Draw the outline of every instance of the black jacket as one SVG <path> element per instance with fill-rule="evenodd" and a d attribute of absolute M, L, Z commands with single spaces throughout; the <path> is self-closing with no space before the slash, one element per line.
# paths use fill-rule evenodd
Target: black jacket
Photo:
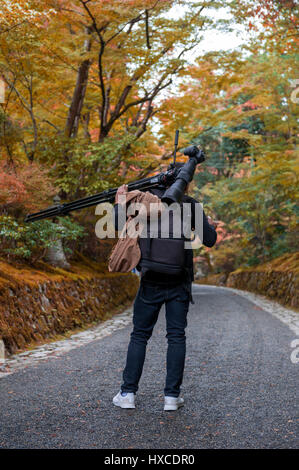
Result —
<path fill-rule="evenodd" d="M 162 274 L 149 271 L 143 276 L 143 280 L 151 283 L 173 285 L 185 282 L 191 282 L 194 280 L 193 265 L 193 249 L 185 249 L 186 254 L 185 258 L 186 262 L 185 266 L 186 268 L 185 273 L 180 277 Z M 203 238 L 202 242 L 206 247 L 211 247 L 216 243 L 217 237 L 217 233 L 213 226 L 208 223 L 208 220 L 203 210 L 203 220 L 202 218 L 203 225 L 202 229 L 203 233 Z M 191 227 L 193 231 L 195 228 L 195 213 L 198 208 L 198 202 L 190 196 L 184 195 L 182 202 L 187 202 L 191 203 Z M 116 230 L 120 230 L 123 228 L 118 226 L 118 214 L 119 206 L 117 203 L 114 207 L 115 221 L 115 226 Z M 165 188 L 154 188 L 149 191 L 161 198 L 165 190 Z"/>

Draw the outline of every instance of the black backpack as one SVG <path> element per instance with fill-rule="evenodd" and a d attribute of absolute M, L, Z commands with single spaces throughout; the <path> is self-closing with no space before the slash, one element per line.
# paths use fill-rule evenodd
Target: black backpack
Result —
<path fill-rule="evenodd" d="M 158 226 L 158 230 L 156 233 L 156 237 L 151 236 L 149 225 L 147 228 L 147 238 L 139 238 L 139 244 L 141 252 L 141 258 L 138 267 L 142 272 L 151 271 L 173 275 L 180 275 L 186 268 L 186 259 L 185 242 L 190 240 L 190 238 L 186 238 L 183 233 L 183 225 L 181 220 L 181 226 L 179 236 L 174 236 L 173 223 L 173 215 L 170 211 L 169 224 L 169 238 L 165 238 L 161 232 L 161 220 L 159 220 Z"/>

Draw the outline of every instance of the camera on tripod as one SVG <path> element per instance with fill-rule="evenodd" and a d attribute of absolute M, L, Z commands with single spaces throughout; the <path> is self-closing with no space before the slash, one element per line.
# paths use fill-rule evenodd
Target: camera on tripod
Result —
<path fill-rule="evenodd" d="M 189 157 L 189 161 L 182 165 L 180 168 L 176 167 L 176 154 L 178 142 L 179 132 L 177 129 L 175 137 L 175 146 L 173 158 L 173 162 L 168 170 L 155 176 L 142 179 L 128 184 L 128 191 L 136 190 L 145 191 L 157 187 L 165 186 L 166 190 L 161 200 L 168 204 L 175 202 L 180 202 L 182 198 L 187 185 L 192 180 L 197 165 L 203 162 L 205 158 L 203 151 L 194 145 L 188 147 L 181 152 Z M 114 202 L 115 196 L 118 188 L 103 191 L 93 196 L 86 197 L 69 203 L 65 203 L 56 205 L 39 212 L 27 215 L 24 222 L 32 222 L 48 218 L 52 218 L 56 216 L 64 216 L 71 212 L 93 206 L 105 202 Z"/>

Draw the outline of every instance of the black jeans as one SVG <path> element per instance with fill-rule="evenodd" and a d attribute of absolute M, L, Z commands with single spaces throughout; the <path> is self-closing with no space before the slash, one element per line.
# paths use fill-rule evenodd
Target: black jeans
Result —
<path fill-rule="evenodd" d="M 167 354 L 167 365 L 166 384 L 164 390 L 165 396 L 179 397 L 180 387 L 183 377 L 186 348 L 186 344 L 185 329 L 187 325 L 187 316 L 190 298 L 190 286 L 181 284 L 175 287 L 166 287 L 156 284 L 151 284 L 141 281 L 140 287 L 134 305 L 133 324 L 134 326 L 128 349 L 126 365 L 123 374 L 123 383 L 120 389 L 124 392 L 137 392 L 145 358 L 147 343 L 152 334 L 153 329 L 157 321 L 161 307 L 165 302 L 166 316 L 166 325 L 168 345 Z"/>

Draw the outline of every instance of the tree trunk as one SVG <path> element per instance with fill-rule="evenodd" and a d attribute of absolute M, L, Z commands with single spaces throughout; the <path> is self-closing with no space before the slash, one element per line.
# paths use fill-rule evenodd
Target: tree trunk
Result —
<path fill-rule="evenodd" d="M 91 66 L 91 62 L 88 58 L 80 64 L 78 71 L 76 85 L 73 95 L 71 104 L 69 110 L 65 131 L 67 137 L 76 137 L 77 133 L 78 133 L 79 121 L 85 97 L 88 79 L 90 64 Z M 89 52 L 91 48 L 91 40 L 89 37 L 85 42 L 84 49 L 85 47 L 85 52 Z M 87 33 L 90 34 L 90 30 L 91 29 L 87 28 Z"/>

